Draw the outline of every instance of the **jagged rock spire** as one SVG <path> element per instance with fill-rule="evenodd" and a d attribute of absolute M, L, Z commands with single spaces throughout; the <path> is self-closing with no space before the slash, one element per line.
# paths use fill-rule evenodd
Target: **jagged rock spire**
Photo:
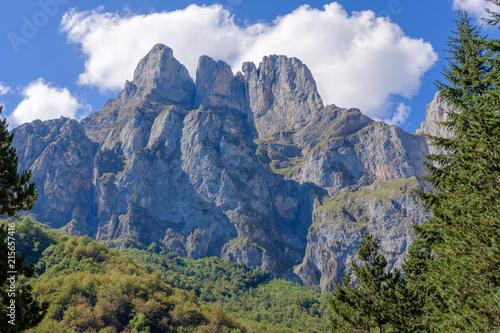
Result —
<path fill-rule="evenodd" d="M 264 57 L 258 68 L 252 63 L 248 62 L 243 64 L 243 72 L 248 83 L 249 103 L 254 116 L 255 127 L 261 138 L 280 130 L 291 129 L 297 129 L 308 123 L 317 112 L 323 108 L 323 102 L 317 90 L 316 84 L 309 69 L 299 59 L 273 55 Z"/>
<path fill-rule="evenodd" d="M 196 87 L 186 67 L 179 62 L 173 55 L 172 49 L 162 44 L 156 44 L 151 50 L 138 64 L 134 73 L 134 77 L 132 82 L 127 81 L 124 90 L 117 96 L 117 100 L 126 100 L 134 103 L 148 97 L 158 102 L 165 104 L 173 104 L 182 106 L 188 109 L 192 108 Z"/>
<path fill-rule="evenodd" d="M 196 88 L 195 109 L 202 105 L 205 107 L 224 107 L 237 110 L 246 113 L 246 105 L 247 100 L 245 92 L 245 81 L 240 73 L 234 76 L 232 71 L 229 65 L 222 61 L 216 61 L 207 56 L 202 56 L 199 61 L 196 79 Z"/>
<path fill-rule="evenodd" d="M 443 125 L 440 123 L 447 121 L 448 117 L 449 108 L 446 102 L 442 98 L 439 93 L 436 93 L 433 100 L 427 105 L 426 112 L 426 119 L 422 121 L 421 126 L 416 132 L 418 134 L 424 134 L 441 137 L 450 138 L 454 137 L 454 133 Z"/>

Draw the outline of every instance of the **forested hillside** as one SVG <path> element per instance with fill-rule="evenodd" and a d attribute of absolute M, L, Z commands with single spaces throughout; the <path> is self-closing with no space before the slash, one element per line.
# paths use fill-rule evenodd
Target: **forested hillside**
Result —
<path fill-rule="evenodd" d="M 157 44 L 138 66 L 132 82 L 102 109 L 79 122 L 68 119 L 30 122 L 9 133 L 5 121 L 0 121 L 0 216 L 10 219 L 0 220 L 0 292 L 2 320 L 10 315 L 12 324 L 1 321 L 0 332 L 60 333 L 219 332 L 223 333 L 306 332 L 500 332 L 500 40 L 487 38 L 465 12 L 459 12 L 456 31 L 449 37 L 447 62 L 435 99 L 437 123 L 425 122 L 418 136 L 368 118 L 358 110 L 323 105 L 308 68 L 297 59 L 284 56 L 266 56 L 258 69 L 252 62 L 243 64 L 243 73 L 234 75 L 227 64 L 201 56 L 196 84 L 166 45 Z M 489 24 L 500 24 L 500 14 L 492 14 Z"/>
<path fill-rule="evenodd" d="M 87 236 L 79 237 L 70 236 L 47 230 L 29 218 L 17 223 L 18 243 L 19 250 L 26 251 L 27 260 L 36 262 L 36 276 L 30 281 L 36 297 L 49 303 L 48 311 L 43 321 L 32 332 L 149 332 L 325 332 L 329 328 L 327 301 L 327 294 L 322 295 L 319 289 L 307 289 L 293 283 L 282 280 L 271 280 L 266 272 L 212 257 L 196 260 L 182 258 L 155 244 L 146 247 L 133 241 L 128 242 L 131 247 L 121 251 L 110 249 Z"/>

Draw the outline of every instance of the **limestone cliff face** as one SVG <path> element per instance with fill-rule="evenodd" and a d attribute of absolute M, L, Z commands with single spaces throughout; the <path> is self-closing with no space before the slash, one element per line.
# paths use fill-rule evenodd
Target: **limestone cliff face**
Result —
<path fill-rule="evenodd" d="M 126 83 L 124 89 L 101 110 L 78 122 L 68 119 L 32 122 L 15 129 L 15 142 L 20 158 L 20 170 L 32 168 L 39 196 L 33 211 L 39 221 L 73 234 L 88 234 L 100 241 L 119 246 L 128 238 L 160 243 L 178 254 L 193 258 L 214 255 L 270 270 L 274 275 L 330 289 L 348 270 L 364 230 L 373 230 L 392 265 L 399 265 L 411 240 L 410 224 L 423 223 L 426 214 L 410 190 L 419 185 L 418 178 L 425 174 L 421 161 L 429 150 L 425 136 L 409 134 L 396 127 L 373 121 L 358 110 L 323 105 L 310 71 L 298 59 L 281 56 L 266 56 L 258 67 L 251 63 L 244 64 L 242 72 L 235 75 L 226 63 L 203 56 L 199 61 L 196 83 L 190 78 L 185 67 L 176 60 L 171 49 L 163 45 L 156 45 L 137 66 L 133 81 Z"/>
<path fill-rule="evenodd" d="M 117 100 L 124 101 L 133 105 L 138 103 L 147 97 L 159 102 L 167 105 L 174 104 L 189 109 L 192 107 L 193 99 L 195 92 L 195 86 L 186 68 L 173 57 L 173 50 L 166 46 L 158 43 L 139 63 L 134 73 L 134 77 L 132 82 L 127 82 L 123 91 L 117 96 Z"/>
<path fill-rule="evenodd" d="M 386 258 L 390 267 L 400 267 L 404 258 L 401 254 L 405 252 L 412 241 L 412 225 L 425 223 L 427 214 L 412 191 L 422 188 L 415 176 L 409 178 L 386 181 L 377 181 L 367 186 L 344 188 L 336 194 L 318 203 L 313 214 L 313 223 L 309 231 L 307 249 L 302 263 L 293 268 L 294 273 L 299 276 L 303 283 L 308 286 L 319 285 L 325 290 L 332 290 L 336 284 L 341 283 L 341 277 L 351 270 L 352 261 L 357 259 L 357 252 L 359 244 L 366 230 L 370 231 L 379 242 L 380 251 Z"/>
<path fill-rule="evenodd" d="M 245 82 L 241 74 L 234 76 L 229 65 L 221 61 L 217 62 L 206 56 L 202 56 L 199 61 L 196 79 L 196 89 L 195 108 L 205 107 L 216 108 L 225 108 L 239 111 L 244 114 L 249 112 Z"/>
<path fill-rule="evenodd" d="M 267 138 L 259 138 L 261 149 L 266 152 L 276 173 L 282 174 L 288 179 L 292 179 L 300 183 L 313 183 L 322 188 L 326 189 L 331 194 L 349 185 L 367 185 L 379 180 L 388 180 L 425 175 L 425 169 L 422 163 L 424 158 L 422 154 L 428 153 L 426 138 L 406 133 L 397 127 L 387 125 L 381 122 L 376 122 L 365 116 L 358 109 L 342 109 L 335 106 L 327 106 L 318 112 L 312 120 L 305 126 L 296 131 L 291 130 L 278 132 Z"/>
<path fill-rule="evenodd" d="M 446 102 L 443 100 L 439 93 L 436 93 L 433 100 L 427 105 L 426 112 L 426 119 L 421 123 L 421 127 L 415 132 L 418 134 L 423 134 L 440 137 L 448 138 L 455 137 L 452 131 L 441 124 L 442 122 L 446 122 L 448 118 L 448 114 L 450 111 L 450 109 Z"/>
<path fill-rule="evenodd" d="M 97 147 L 88 139 L 83 128 L 77 121 L 66 118 L 42 122 L 38 120 L 31 123 L 22 125 L 15 130 L 14 145 L 17 149 L 17 153 L 19 157 L 19 170 L 31 169 L 38 194 L 38 198 L 31 212 L 41 221 L 50 221 L 53 227 L 59 228 L 64 226 L 73 220 L 80 222 L 79 233 L 95 234 L 93 227 L 94 219 L 92 205 L 88 204 L 93 200 L 93 192 L 92 175 L 94 167 L 94 154 Z"/>
<path fill-rule="evenodd" d="M 451 111 L 449 106 L 438 93 L 436 93 L 433 100 L 427 105 L 426 112 L 426 119 L 421 123 L 421 127 L 415 131 L 418 134 L 422 134 L 428 138 L 429 152 L 431 154 L 438 154 L 447 153 L 444 149 L 436 147 L 431 144 L 429 136 L 432 137 L 454 138 L 454 132 L 447 127 L 442 123 L 447 121 L 449 112 Z"/>
<path fill-rule="evenodd" d="M 248 83 L 249 102 L 250 108 L 253 114 L 254 124 L 260 137 L 265 137 L 281 130 L 297 129 L 307 124 L 323 106 L 322 100 L 317 91 L 316 84 L 309 69 L 299 59 L 273 55 L 275 56 L 264 57 L 258 68 L 252 63 L 245 63 L 242 70 Z"/>
<path fill-rule="evenodd" d="M 175 105 L 188 110 L 193 106 L 196 87 L 186 68 L 174 58 L 172 49 L 162 44 L 157 44 L 139 63 L 134 73 L 133 82 L 126 81 L 124 89 L 115 98 L 108 101 L 100 112 L 93 113 L 81 122 L 85 129 L 88 136 L 92 141 L 100 142 L 106 139 L 113 129 L 129 121 L 138 107 L 146 108 L 158 114 L 165 105 Z"/>

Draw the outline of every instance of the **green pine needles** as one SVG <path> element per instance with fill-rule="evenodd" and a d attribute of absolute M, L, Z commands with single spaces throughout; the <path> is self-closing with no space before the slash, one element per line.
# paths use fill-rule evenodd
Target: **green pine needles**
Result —
<path fill-rule="evenodd" d="M 359 246 L 358 257 L 364 263 L 360 266 L 353 262 L 352 267 L 355 278 L 355 284 L 351 284 L 352 276 L 349 272 L 342 281 L 342 286 L 337 285 L 330 303 L 334 312 L 331 320 L 332 332 L 424 332 L 425 325 L 421 325 L 422 305 L 417 293 L 407 287 L 407 283 L 398 269 L 393 272 L 386 272 L 387 262 L 384 256 L 378 252 L 378 245 L 369 232 L 365 232 L 364 237 Z"/>
<path fill-rule="evenodd" d="M 18 217 L 18 211 L 23 210 L 30 210 L 35 202 L 37 195 L 34 184 L 28 184 L 31 178 L 31 171 L 25 171 L 19 175 L 17 170 L 18 166 L 18 157 L 15 150 L 12 146 L 14 135 L 8 132 L 7 128 L 6 119 L 0 120 L 0 215 L 14 216 Z M 0 105 L 0 116 L 4 107 Z"/>
<path fill-rule="evenodd" d="M 26 281 L 34 275 L 34 265 L 25 266 L 26 253 L 20 255 L 14 251 L 15 229 L 9 229 L 5 225 L 0 225 L 0 332 L 20 332 L 37 325 L 44 317 L 48 304 L 39 302 L 33 294 L 31 285 Z M 31 177 L 31 171 L 26 171 L 18 175 L 18 157 L 15 150 L 12 146 L 14 135 L 8 132 L 6 122 L 4 118 L 0 123 L 0 216 L 19 217 L 18 211 L 31 209 L 37 196 L 35 188 L 33 183 L 29 184 Z M 10 227 L 15 228 L 16 223 L 11 220 Z M 3 109 L 0 105 L 0 115 Z M 8 314 L 15 315 L 9 318 Z"/>
<path fill-rule="evenodd" d="M 449 65 L 444 72 L 445 83 L 437 82 L 440 94 L 450 107 L 449 121 L 444 125 L 453 130 L 455 137 L 450 139 L 431 138 L 435 146 L 445 149 L 448 153 L 427 156 L 431 162 L 426 165 L 429 171 L 427 181 L 437 190 L 432 193 L 419 193 L 420 197 L 435 216 L 424 225 L 416 228 L 417 236 L 422 242 L 422 247 L 432 253 L 423 287 L 441 299 L 445 307 L 428 314 L 431 331 L 448 332 L 479 331 L 488 332 L 500 329 L 500 129 L 500 96 L 499 57 L 500 43 L 496 40 L 487 40 L 481 36 L 479 28 L 473 26 L 466 13 L 460 13 L 456 32 L 449 42 Z"/>
<path fill-rule="evenodd" d="M 331 302 L 334 313 L 332 324 L 332 332 L 468 332 L 500 332 L 500 41 L 483 38 L 479 28 L 474 26 L 465 12 L 460 12 L 456 32 L 448 40 L 448 65 L 443 71 L 444 81 L 437 84 L 439 92 L 451 110 L 444 125 L 454 132 L 454 138 L 430 137 L 431 143 L 446 152 L 429 156 L 427 181 L 435 190 L 431 192 L 418 192 L 419 197 L 434 215 L 425 225 L 415 227 L 416 236 L 401 272 L 395 268 L 392 273 L 386 273 L 386 260 L 377 252 L 378 246 L 367 233 L 358 251 L 359 259 L 365 262 L 362 266 L 353 265 L 353 272 L 356 278 L 352 285 L 350 273 L 335 290 Z"/>
<path fill-rule="evenodd" d="M 366 232 L 360 245 L 358 253 L 359 259 L 366 264 L 359 266 L 354 262 L 352 264 L 353 271 L 356 277 L 356 286 L 351 285 L 351 275 L 349 272 L 343 279 L 343 288 L 337 285 L 334 291 L 331 305 L 335 313 L 332 319 L 332 332 L 370 332 L 372 327 L 378 328 L 381 332 L 390 319 L 390 311 L 393 288 L 393 284 L 396 280 L 391 273 L 385 273 L 387 262 L 383 256 L 378 253 L 378 245 L 373 239 L 370 233 Z"/>

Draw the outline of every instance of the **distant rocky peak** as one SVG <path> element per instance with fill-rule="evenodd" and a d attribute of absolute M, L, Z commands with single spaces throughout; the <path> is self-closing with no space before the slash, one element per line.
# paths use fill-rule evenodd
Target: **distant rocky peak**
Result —
<path fill-rule="evenodd" d="M 168 46 L 161 44 L 156 44 L 148 53 L 145 57 L 140 60 L 134 72 L 133 82 L 139 86 L 145 86 L 154 82 L 160 79 L 172 81 L 172 69 L 178 69 L 176 67 L 184 67 L 173 57 L 173 50 Z"/>
<path fill-rule="evenodd" d="M 159 113 L 165 105 L 175 105 L 185 110 L 193 110 L 201 107 L 209 109 L 225 108 L 240 113 L 246 120 L 252 132 L 256 131 L 258 137 L 265 137 L 282 130 L 297 130 L 307 125 L 324 106 L 317 90 L 316 83 L 309 69 L 299 59 L 273 55 L 264 57 L 258 68 L 252 63 L 243 64 L 242 73 L 234 74 L 229 65 L 221 60 L 217 61 L 207 56 L 200 56 L 195 85 L 186 68 L 174 56 L 172 49 L 162 44 L 157 44 L 151 50 L 138 64 L 132 81 L 127 81 L 123 90 L 105 105 L 102 111 L 92 115 L 82 122 L 89 137 L 95 142 L 104 140 L 106 133 L 118 124 L 125 123 L 138 108 L 147 108 Z"/>
<path fill-rule="evenodd" d="M 245 83 L 241 74 L 234 76 L 231 68 L 228 64 L 222 61 L 217 61 L 207 56 L 202 56 L 199 60 L 196 78 L 196 86 L 195 109 L 201 106 L 208 107 L 223 107 L 233 109 L 245 113 L 247 112 L 247 100 Z"/>
<path fill-rule="evenodd" d="M 299 59 L 282 56 L 273 55 L 264 57 L 258 68 L 252 63 L 244 63 L 242 69 L 244 77 L 248 84 L 249 98 L 249 104 L 253 113 L 255 125 L 260 137 L 267 136 L 277 131 L 301 128 L 309 122 L 317 112 L 323 108 L 323 102 L 317 90 L 316 83 L 309 69 Z"/>
<path fill-rule="evenodd" d="M 193 80 L 185 66 L 180 63 L 173 55 L 172 49 L 162 44 L 156 44 L 151 50 L 138 64 L 134 72 L 134 77 L 132 82 L 127 81 L 124 90 L 117 96 L 117 100 L 126 100 L 128 104 L 132 103 L 136 104 L 145 98 L 149 98 L 162 103 L 179 105 L 188 108 L 192 108 L 196 89 Z"/>
<path fill-rule="evenodd" d="M 415 132 L 418 134 L 423 134 L 440 137 L 449 138 L 454 137 L 454 133 L 443 125 L 441 123 L 448 120 L 449 107 L 440 95 L 439 93 L 436 93 L 433 100 L 427 105 L 426 112 L 426 119 L 421 123 L 421 127 Z"/>

